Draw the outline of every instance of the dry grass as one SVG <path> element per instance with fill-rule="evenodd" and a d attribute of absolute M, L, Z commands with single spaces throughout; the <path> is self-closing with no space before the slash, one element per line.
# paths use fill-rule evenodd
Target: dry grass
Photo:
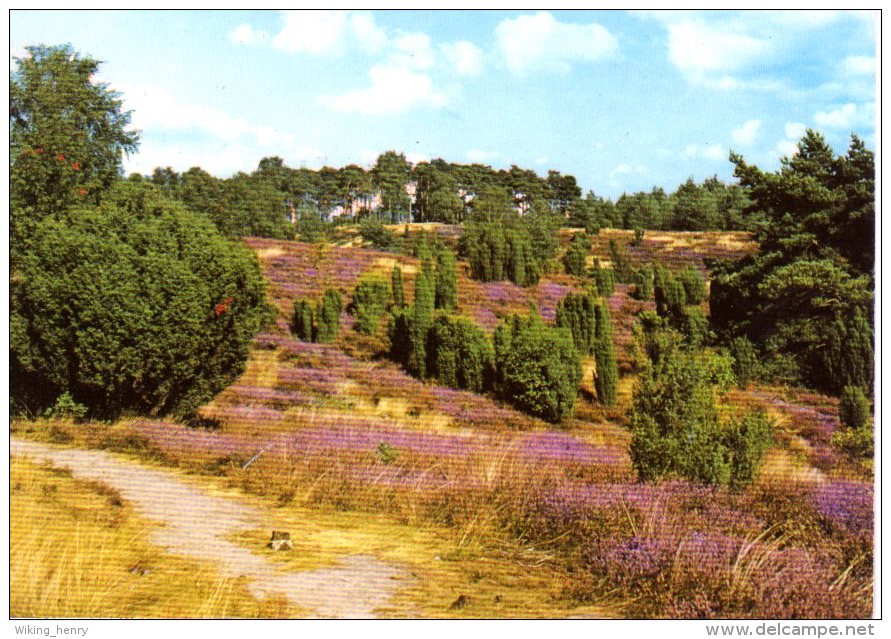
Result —
<path fill-rule="evenodd" d="M 220 577 L 211 566 L 166 554 L 148 542 L 151 525 L 138 517 L 113 489 L 101 484 L 73 479 L 66 471 L 37 465 L 15 457 L 10 463 L 10 613 L 12 617 L 64 618 L 68 617 L 159 618 L 287 617 L 296 613 L 281 599 L 258 601 L 249 594 L 242 580 Z"/>

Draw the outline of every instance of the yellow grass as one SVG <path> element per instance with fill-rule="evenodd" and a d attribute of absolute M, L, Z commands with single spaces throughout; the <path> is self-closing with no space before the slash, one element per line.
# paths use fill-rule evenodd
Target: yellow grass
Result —
<path fill-rule="evenodd" d="M 298 614 L 281 599 L 255 600 L 241 580 L 220 577 L 211 566 L 167 554 L 147 541 L 152 526 L 136 515 L 114 490 L 100 484 L 75 480 L 67 472 L 36 465 L 20 458 L 13 458 L 10 464 L 10 614 L 14 617 L 83 617 L 158 618 L 283 617 Z"/>

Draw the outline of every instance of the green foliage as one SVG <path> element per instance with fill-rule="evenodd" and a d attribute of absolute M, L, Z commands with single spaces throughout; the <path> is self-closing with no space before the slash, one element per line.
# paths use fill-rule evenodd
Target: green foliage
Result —
<path fill-rule="evenodd" d="M 765 173 L 735 155 L 731 157 L 742 185 L 750 189 L 751 210 L 766 220 L 756 235 L 760 252 L 731 264 L 718 265 L 712 275 L 711 305 L 713 322 L 725 340 L 743 335 L 754 343 L 766 364 L 765 371 L 781 381 L 801 384 L 839 395 L 845 386 L 854 385 L 870 389 L 873 383 L 873 328 L 871 323 L 874 292 L 874 155 L 854 136 L 846 155 L 838 158 L 820 135 L 809 130 L 799 143 L 797 155 L 782 160 L 779 172 Z"/>
<path fill-rule="evenodd" d="M 729 349 L 733 362 L 733 372 L 738 384 L 740 388 L 745 389 L 749 384 L 751 380 L 758 377 L 760 373 L 760 361 L 757 353 L 754 347 L 750 341 L 744 337 L 737 337 L 730 341 Z"/>
<path fill-rule="evenodd" d="M 409 180 L 411 168 L 404 155 L 395 151 L 387 151 L 378 157 L 375 165 L 371 170 L 371 177 L 374 185 L 380 191 L 382 204 L 380 213 L 394 223 L 408 220 L 410 216 L 410 200 L 405 190 Z"/>
<path fill-rule="evenodd" d="M 54 404 L 45 413 L 46 417 L 53 419 L 71 420 L 77 422 L 82 421 L 87 413 L 87 407 L 75 401 L 69 392 L 66 391 L 59 396 Z"/>
<path fill-rule="evenodd" d="M 128 128 L 131 113 L 123 111 L 120 95 L 94 79 L 100 63 L 87 56 L 82 56 L 67 46 L 29 46 L 10 74 L 10 165 L 9 186 L 14 238 L 21 224 L 28 225 L 32 218 L 61 214 L 84 204 L 96 204 L 104 192 L 122 175 L 122 154 L 135 152 L 139 133 Z"/>
<path fill-rule="evenodd" d="M 466 389 L 480 393 L 490 389 L 494 379 L 494 354 L 489 337 L 470 320 L 466 318 L 452 318 L 446 315 L 439 315 L 428 332 L 427 341 L 427 374 L 437 379 L 439 383 L 450 387 Z"/>
<path fill-rule="evenodd" d="M 315 335 L 315 341 L 322 343 L 332 342 L 336 340 L 339 332 L 340 322 L 340 316 L 342 309 L 342 299 L 340 294 L 337 290 L 331 289 L 327 289 L 324 294 L 323 298 L 319 303 L 316 314 L 317 322 L 317 327 Z"/>
<path fill-rule="evenodd" d="M 450 311 L 456 310 L 458 305 L 457 292 L 457 270 L 455 254 L 449 249 L 442 247 L 435 252 L 436 267 L 435 278 L 435 308 Z"/>
<path fill-rule="evenodd" d="M 121 181 L 104 195 L 101 207 L 76 210 L 64 220 L 46 218 L 34 226 L 28 248 L 16 263 L 12 273 L 10 341 L 12 399 L 16 407 L 38 412 L 64 392 L 88 408 L 91 416 L 114 417 L 125 411 L 186 417 L 234 380 L 243 370 L 252 337 L 272 315 L 265 301 L 265 290 L 257 258 L 241 245 L 226 240 L 206 220 L 162 196 L 152 184 Z"/>
<path fill-rule="evenodd" d="M 411 309 L 411 320 L 409 324 L 409 339 L 410 345 L 406 367 L 411 374 L 422 379 L 426 377 L 427 373 L 426 369 L 427 355 L 426 347 L 427 341 L 427 334 L 433 322 L 435 305 L 436 280 L 433 265 L 430 259 L 423 259 L 421 270 L 415 282 L 415 292 L 414 303 Z"/>
<path fill-rule="evenodd" d="M 712 336 L 709 327 L 709 322 L 702 309 L 696 306 L 691 306 L 683 309 L 681 316 L 676 321 L 677 326 L 687 342 L 692 347 L 699 347 L 710 340 Z"/>
<path fill-rule="evenodd" d="M 531 235 L 522 228 L 507 227 L 503 224 L 491 223 L 475 223 L 467 226 L 462 241 L 462 251 L 470 263 L 472 278 L 483 281 L 495 281 L 507 279 L 521 286 L 530 286 L 538 282 L 540 271 L 539 264 L 534 255 Z"/>
<path fill-rule="evenodd" d="M 686 303 L 688 305 L 698 305 L 705 301 L 707 296 L 705 281 L 697 268 L 689 266 L 677 272 L 676 277 L 684 288 Z"/>
<path fill-rule="evenodd" d="M 378 277 L 364 277 L 358 282 L 354 291 L 351 305 L 349 310 L 357 317 L 353 328 L 358 332 L 370 335 L 376 334 L 380 326 L 381 317 L 385 313 L 390 296 L 390 287 L 385 279 Z"/>
<path fill-rule="evenodd" d="M 660 316 L 678 321 L 683 318 L 686 304 L 687 304 L 686 291 L 682 283 L 670 272 L 659 265 L 655 270 L 654 277 L 654 294 L 657 312 Z"/>
<path fill-rule="evenodd" d="M 645 232 L 642 227 L 634 227 L 634 233 L 633 238 L 631 244 L 633 246 L 638 246 L 642 245 L 644 237 Z"/>
<path fill-rule="evenodd" d="M 399 246 L 399 240 L 393 232 L 386 228 L 382 222 L 378 219 L 373 217 L 366 217 L 361 222 L 359 226 L 359 233 L 363 240 L 370 243 L 373 248 L 384 251 L 391 251 L 396 250 Z"/>
<path fill-rule="evenodd" d="M 596 367 L 595 386 L 599 401 L 606 406 L 614 406 L 617 400 L 618 369 L 614 352 L 611 322 L 608 309 L 604 303 L 596 304 L 595 312 L 596 329 L 594 343 L 594 352 Z"/>
<path fill-rule="evenodd" d="M 833 445 L 856 459 L 872 461 L 875 454 L 875 445 L 873 429 L 867 428 L 849 429 L 837 429 L 834 433 L 832 439 Z"/>
<path fill-rule="evenodd" d="M 710 354 L 686 352 L 675 347 L 669 347 L 660 353 L 659 359 L 646 366 L 635 389 L 629 421 L 633 436 L 631 447 L 632 462 L 642 480 L 651 481 L 666 476 L 676 476 L 707 484 L 720 485 L 744 485 L 752 480 L 759 463 L 771 440 L 772 428 L 764 413 L 751 413 L 726 425 L 720 424 L 715 406 L 715 371 L 726 368 L 724 364 L 710 362 Z"/>
<path fill-rule="evenodd" d="M 614 294 L 616 278 L 614 269 L 605 269 L 598 268 L 595 272 L 595 283 L 599 296 L 606 299 Z"/>
<path fill-rule="evenodd" d="M 618 281 L 622 283 L 626 283 L 630 280 L 632 273 L 631 263 L 626 249 L 618 244 L 615 239 L 611 239 L 608 246 L 613 270 Z"/>
<path fill-rule="evenodd" d="M 314 311 L 310 302 L 302 299 L 298 299 L 294 301 L 292 319 L 290 325 L 291 333 L 300 340 L 309 342 L 313 341 L 314 335 Z"/>
<path fill-rule="evenodd" d="M 870 404 L 868 399 L 862 388 L 855 386 L 846 386 L 843 390 L 839 403 L 839 418 L 842 424 L 848 428 L 853 429 L 862 429 L 869 423 L 870 413 Z"/>
<path fill-rule="evenodd" d="M 499 392 L 505 399 L 524 411 L 552 422 L 558 422 L 572 414 L 582 372 L 579 355 L 574 346 L 571 332 L 567 329 L 546 326 L 534 311 L 528 318 L 513 316 L 497 327 L 494 338 L 495 356 Z"/>
<path fill-rule="evenodd" d="M 635 271 L 633 278 L 634 289 L 631 295 L 636 299 L 643 301 L 650 300 L 653 296 L 653 270 L 651 265 L 647 265 Z"/>
<path fill-rule="evenodd" d="M 382 463 L 388 465 L 393 463 L 398 459 L 399 455 L 397 450 L 387 442 L 380 442 L 377 447 L 375 452 L 378 460 Z"/>
<path fill-rule="evenodd" d="M 395 308 L 400 309 L 405 307 L 405 296 L 402 276 L 402 272 L 399 266 L 394 266 L 391 278 L 391 283 L 393 304 Z"/>
<path fill-rule="evenodd" d="M 583 276 L 586 271 L 586 259 L 591 249 L 591 242 L 584 233 L 580 233 L 573 236 L 568 249 L 563 258 L 564 269 L 567 274 L 578 276 Z"/>
<path fill-rule="evenodd" d="M 592 295 L 570 293 L 558 302 L 556 310 L 556 326 L 560 328 L 568 328 L 573 336 L 573 341 L 577 351 L 582 354 L 594 354 L 596 328 L 595 301 Z"/>
<path fill-rule="evenodd" d="M 389 358 L 407 368 L 411 349 L 411 338 L 409 309 L 394 307 L 388 325 L 387 333 L 390 343 Z"/>

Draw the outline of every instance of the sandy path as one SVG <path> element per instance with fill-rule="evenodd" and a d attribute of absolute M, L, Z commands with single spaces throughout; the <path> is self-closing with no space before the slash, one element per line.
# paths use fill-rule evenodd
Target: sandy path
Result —
<path fill-rule="evenodd" d="M 213 562 L 223 576 L 248 577 L 250 590 L 259 598 L 274 593 L 284 593 L 291 602 L 324 618 L 372 618 L 374 610 L 386 604 L 406 572 L 368 555 L 343 556 L 338 566 L 313 571 L 283 572 L 280 565 L 226 539 L 231 534 L 263 527 L 273 529 L 272 517 L 235 499 L 211 495 L 192 485 L 168 471 L 140 466 L 137 462 L 124 461 L 104 451 L 60 448 L 11 437 L 9 453 L 48 462 L 55 466 L 68 468 L 75 477 L 102 482 L 117 489 L 140 514 L 164 525 L 152 534 L 151 541 L 172 553 Z"/>

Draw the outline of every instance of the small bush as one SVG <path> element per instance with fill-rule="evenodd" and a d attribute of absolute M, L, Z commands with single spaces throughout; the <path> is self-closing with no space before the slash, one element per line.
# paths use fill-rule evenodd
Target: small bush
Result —
<path fill-rule="evenodd" d="M 389 465 L 393 463 L 398 459 L 399 455 L 397 450 L 387 442 L 380 442 L 376 450 L 376 456 L 381 463 Z"/>
<path fill-rule="evenodd" d="M 586 260 L 591 248 L 591 242 L 584 233 L 580 233 L 573 236 L 568 249 L 563 258 L 565 272 L 570 275 L 581 276 L 585 274 L 586 266 Z"/>
<path fill-rule="evenodd" d="M 82 421 L 87 412 L 87 407 L 75 401 L 71 395 L 66 391 L 59 396 L 54 405 L 46 411 L 46 416 L 50 418 L 63 419 L 71 420 L 77 422 Z"/>
<path fill-rule="evenodd" d="M 676 277 L 683 287 L 686 298 L 686 304 L 691 305 L 697 305 L 703 302 L 706 298 L 706 289 L 705 282 L 700 272 L 694 266 L 689 266 L 677 272 Z"/>
<path fill-rule="evenodd" d="M 615 292 L 616 276 L 616 272 L 612 269 L 598 269 L 595 273 L 595 280 L 598 294 L 605 299 L 609 297 Z"/>
<path fill-rule="evenodd" d="M 861 388 L 856 386 L 846 386 L 843 391 L 839 404 L 839 417 L 842 424 L 851 429 L 862 429 L 867 425 L 870 415 L 870 408 L 869 401 Z"/>
<path fill-rule="evenodd" d="M 379 219 L 371 217 L 367 217 L 361 221 L 359 228 L 359 233 L 362 239 L 371 244 L 373 248 L 386 251 L 399 248 L 399 240 L 394 233 L 388 230 Z"/>
<path fill-rule="evenodd" d="M 315 333 L 315 338 L 317 342 L 324 343 L 336 341 L 339 331 L 340 314 L 342 309 L 342 301 L 340 293 L 336 290 L 332 289 L 325 290 L 324 296 L 318 306 L 316 317 L 317 321 L 317 327 Z"/>

